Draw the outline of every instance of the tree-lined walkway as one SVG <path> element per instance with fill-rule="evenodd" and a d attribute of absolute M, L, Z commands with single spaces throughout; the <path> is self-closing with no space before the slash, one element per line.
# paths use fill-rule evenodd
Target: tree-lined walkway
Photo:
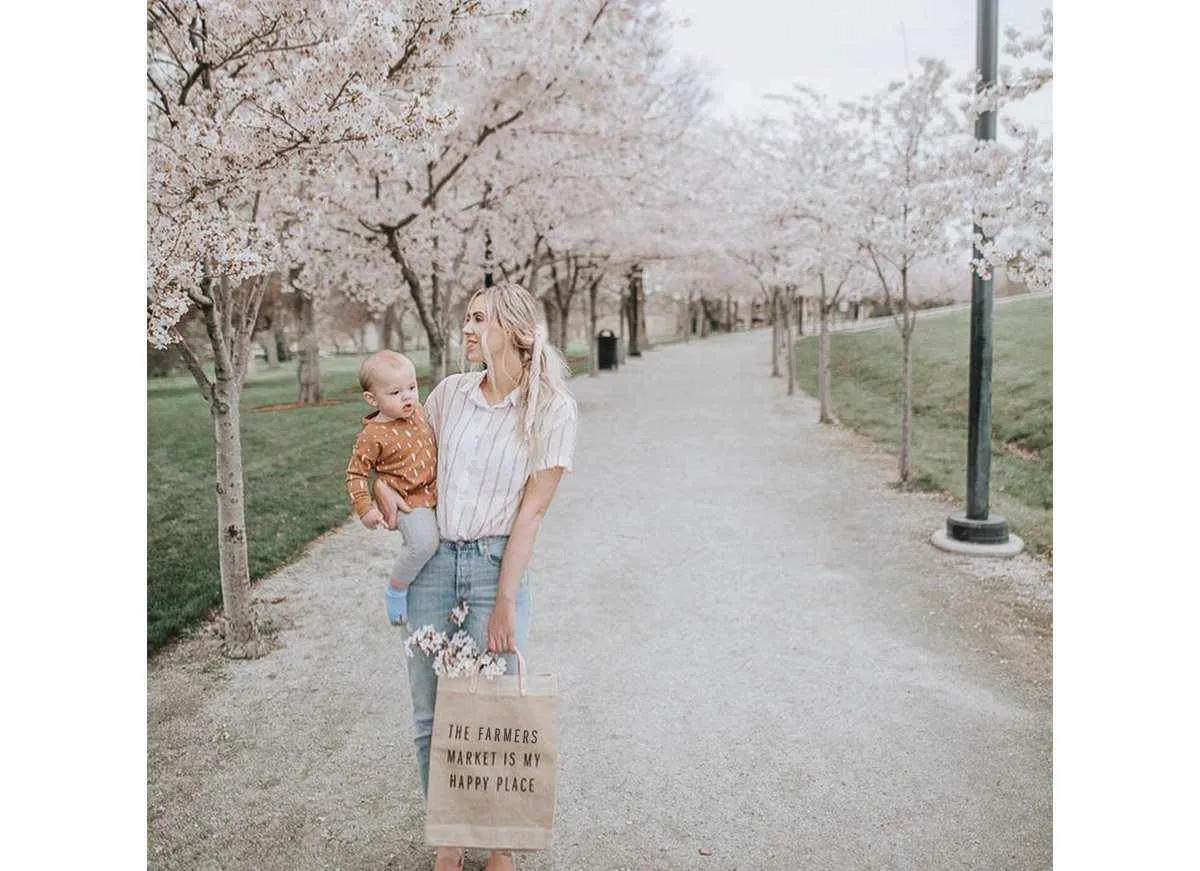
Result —
<path fill-rule="evenodd" d="M 536 555 L 531 663 L 560 674 L 562 751 L 555 849 L 523 860 L 524 869 L 1034 869 L 1051 867 L 1051 708 L 1048 581 L 1034 560 L 977 563 L 936 551 L 927 539 L 956 504 L 889 488 L 895 462 L 855 435 L 817 426 L 814 400 L 784 396 L 783 381 L 769 378 L 770 332 L 756 330 L 658 349 L 612 373 L 573 381 L 582 416 L 576 473 L 566 477 L 543 528 Z M 149 823 L 151 868 L 425 868 L 433 851 L 424 847 L 400 636 L 384 623 L 381 584 L 393 541 L 349 523 L 256 590 L 279 625 L 282 647 L 260 661 L 226 662 L 215 655 L 215 642 L 187 641 L 151 664 Z"/>

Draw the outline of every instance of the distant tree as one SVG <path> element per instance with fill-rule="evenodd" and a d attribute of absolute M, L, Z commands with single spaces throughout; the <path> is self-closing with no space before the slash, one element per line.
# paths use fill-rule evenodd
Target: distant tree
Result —
<path fill-rule="evenodd" d="M 918 71 L 859 102 L 857 116 L 866 126 L 867 155 L 859 187 L 847 195 L 860 216 L 858 242 L 874 273 L 901 337 L 901 424 L 899 462 L 899 484 L 909 484 L 913 397 L 912 340 L 917 320 L 910 277 L 915 264 L 944 257 L 952 242 L 949 226 L 952 218 L 962 214 L 962 198 L 955 188 L 948 157 L 956 137 L 962 138 L 962 129 L 947 107 L 949 70 L 940 60 L 920 59 Z"/>

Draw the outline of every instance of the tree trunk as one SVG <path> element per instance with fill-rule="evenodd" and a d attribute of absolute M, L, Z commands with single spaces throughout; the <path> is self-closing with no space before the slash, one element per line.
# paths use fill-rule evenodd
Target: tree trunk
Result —
<path fill-rule="evenodd" d="M 278 338 L 275 329 L 272 327 L 259 333 L 266 356 L 268 369 L 272 370 L 276 370 L 280 368 L 280 361 L 278 351 Z"/>
<path fill-rule="evenodd" d="M 696 330 L 696 318 L 694 296 L 693 290 L 689 290 L 687 299 L 686 316 L 686 320 L 684 334 L 685 341 L 689 342 Z"/>
<path fill-rule="evenodd" d="M 797 312 L 797 327 L 799 336 L 804 336 L 804 319 L 805 297 L 801 295 L 798 299 Z"/>
<path fill-rule="evenodd" d="M 298 402 L 306 405 L 319 403 L 322 398 L 320 380 L 319 343 L 316 327 L 315 306 L 311 298 L 304 293 L 298 293 L 293 296 L 300 333 L 298 375 Z"/>
<path fill-rule="evenodd" d="M 781 373 L 779 369 L 779 353 L 781 341 L 781 326 L 779 314 L 779 292 L 777 288 L 773 288 L 770 295 L 772 334 L 772 377 L 780 377 Z"/>
<path fill-rule="evenodd" d="M 595 378 L 598 374 L 598 345 L 597 302 L 599 281 L 595 281 L 590 284 L 589 291 L 589 362 L 588 375 Z"/>
<path fill-rule="evenodd" d="M 225 653 L 234 658 L 254 658 L 262 655 L 266 649 L 256 630 L 252 615 L 244 503 L 244 481 L 239 409 L 240 389 L 227 378 L 218 378 L 214 386 L 214 397 L 212 405 L 217 451 L 217 508 L 219 565 L 226 630 Z"/>
<path fill-rule="evenodd" d="M 568 327 L 570 311 L 569 303 L 563 310 L 559 319 L 558 328 L 557 345 L 565 359 L 568 347 Z"/>
<path fill-rule="evenodd" d="M 644 281 L 639 271 L 638 310 L 639 349 L 643 351 L 652 349 L 648 336 L 648 320 L 646 306 L 646 294 Z"/>
<path fill-rule="evenodd" d="M 261 637 L 252 613 L 244 505 L 244 482 L 239 409 L 241 389 L 250 360 L 255 325 L 266 282 L 261 276 L 244 282 L 239 288 L 241 301 L 225 279 L 203 279 L 195 299 L 204 316 L 205 326 L 213 354 L 214 376 L 211 382 L 198 357 L 181 336 L 176 335 L 185 362 L 208 403 L 213 417 L 217 479 L 218 560 L 223 609 L 224 654 L 234 658 L 251 658 L 263 655 L 270 646 Z"/>
<path fill-rule="evenodd" d="M 627 316 L 629 324 L 628 339 L 628 355 L 636 357 L 641 355 L 639 342 L 641 335 L 640 321 L 641 313 L 640 303 L 641 291 L 641 268 L 635 265 L 629 272 L 629 293 L 627 309 Z"/>
<path fill-rule="evenodd" d="M 448 376 L 450 369 L 450 334 L 448 293 L 443 290 L 442 271 L 440 264 L 440 248 L 441 234 L 435 233 L 432 239 L 432 253 L 430 278 L 431 296 L 431 311 L 435 334 L 430 336 L 430 364 L 436 378 L 436 384 Z"/>
<path fill-rule="evenodd" d="M 624 342 L 618 341 L 619 365 L 624 365 L 627 358 L 629 327 L 629 303 L 628 294 L 623 291 L 621 295 L 619 309 L 619 327 L 618 331 L 619 337 L 624 336 L 626 340 Z"/>
<path fill-rule="evenodd" d="M 899 483 L 903 486 L 908 486 L 910 474 L 910 452 L 913 396 L 912 365 L 912 335 L 915 322 L 910 324 L 907 312 L 905 316 L 905 326 L 901 333 L 902 341 L 902 405 L 901 438 L 899 465 Z"/>
<path fill-rule="evenodd" d="M 561 342 L 563 317 L 553 293 L 549 293 L 542 299 L 547 325 L 547 330 L 550 341 L 554 344 L 565 354 L 565 347 Z"/>
<path fill-rule="evenodd" d="M 823 424 L 836 424 L 838 421 L 833 411 L 830 390 L 830 361 L 829 357 L 830 341 L 828 326 L 828 315 L 827 290 L 823 273 L 820 277 L 820 295 L 818 303 L 819 334 L 818 387 L 820 409 L 819 422 Z"/>
<path fill-rule="evenodd" d="M 733 332 L 733 303 L 731 294 L 727 292 L 726 297 L 726 313 L 726 332 L 728 333 Z"/>
<path fill-rule="evenodd" d="M 526 289 L 536 300 L 537 296 L 538 275 L 540 264 L 540 257 L 539 248 L 542 241 L 542 236 L 536 235 L 531 257 Z"/>
<path fill-rule="evenodd" d="M 398 332 L 402 334 L 402 330 L 397 330 L 397 302 L 392 302 L 384 310 L 381 322 L 380 331 L 380 349 L 393 349 L 393 336 Z"/>
<path fill-rule="evenodd" d="M 792 307 L 796 305 L 796 298 L 789 287 L 784 302 L 786 315 L 785 319 L 786 323 L 784 334 L 786 345 L 785 359 L 787 367 L 787 396 L 793 396 L 795 391 L 795 339 L 792 327 Z"/>
<path fill-rule="evenodd" d="M 441 381 L 449 374 L 451 366 L 451 351 L 448 336 L 443 328 L 428 336 L 429 344 L 429 350 L 430 370 L 435 379 L 435 384 Z"/>

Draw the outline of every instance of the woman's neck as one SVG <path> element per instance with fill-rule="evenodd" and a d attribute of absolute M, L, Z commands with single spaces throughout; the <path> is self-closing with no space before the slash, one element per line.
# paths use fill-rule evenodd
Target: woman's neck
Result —
<path fill-rule="evenodd" d="M 520 384 L 520 365 L 513 363 L 511 358 L 506 355 L 504 359 L 496 361 L 496 367 L 486 369 L 481 384 L 481 388 L 490 403 L 495 404 L 512 392 Z"/>

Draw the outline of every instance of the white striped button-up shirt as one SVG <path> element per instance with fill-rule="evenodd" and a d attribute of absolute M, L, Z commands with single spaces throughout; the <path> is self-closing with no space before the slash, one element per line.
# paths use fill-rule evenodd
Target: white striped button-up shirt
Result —
<path fill-rule="evenodd" d="M 520 427 L 521 407 L 515 390 L 495 405 L 489 405 L 480 387 L 484 372 L 452 374 L 436 385 L 425 401 L 425 413 L 437 436 L 438 452 L 437 475 L 438 500 L 436 512 L 441 539 L 463 541 L 489 536 L 510 534 L 527 479 L 533 472 L 559 466 L 571 472 L 577 433 L 577 410 L 574 400 L 567 396 L 555 397 L 539 426 L 540 456 L 533 459 Z"/>

